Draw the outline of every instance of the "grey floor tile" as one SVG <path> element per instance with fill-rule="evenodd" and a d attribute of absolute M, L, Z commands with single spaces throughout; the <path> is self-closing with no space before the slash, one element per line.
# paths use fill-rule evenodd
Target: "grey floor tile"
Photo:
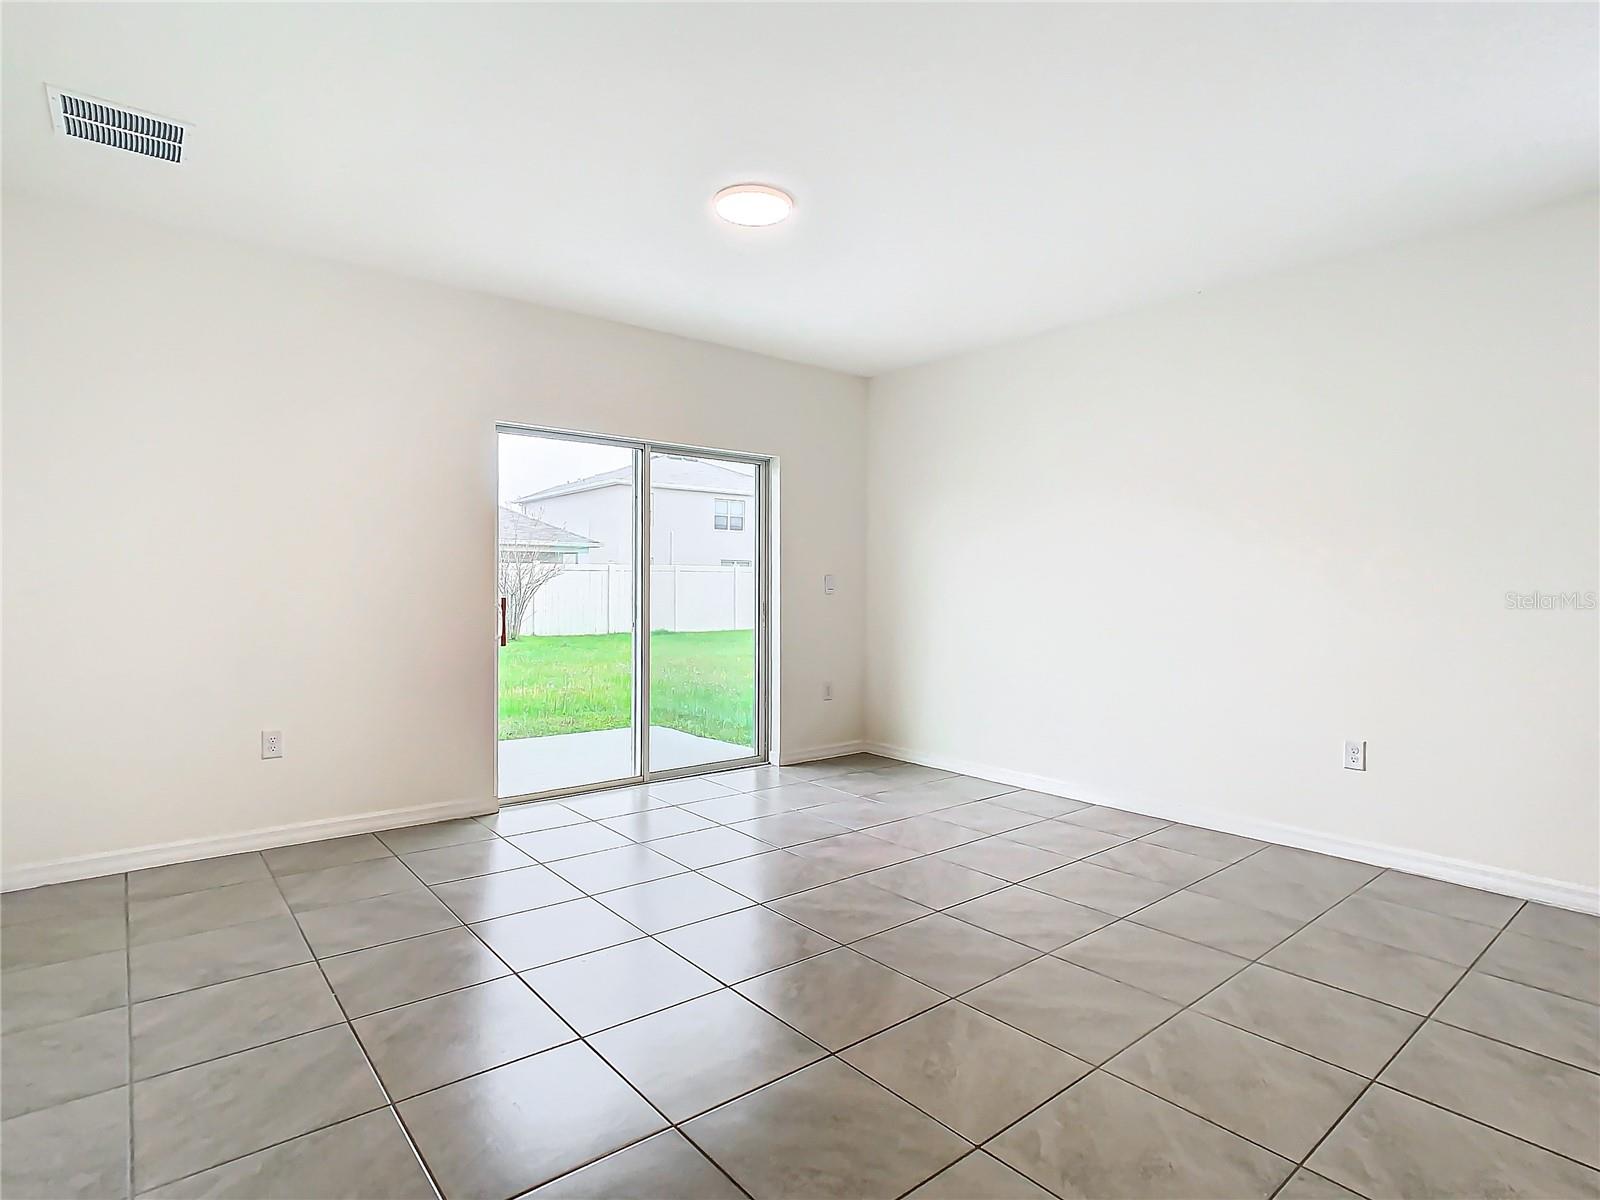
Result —
<path fill-rule="evenodd" d="M 1247 960 L 1127 921 L 1120 921 L 1079 939 L 1057 951 L 1058 957 L 1179 1004 L 1189 1004 L 1247 966 Z"/>
<path fill-rule="evenodd" d="M 756 838 L 773 846 L 783 848 L 836 835 L 842 831 L 842 827 L 806 812 L 781 812 L 739 822 L 731 826 L 737 831 Z"/>
<path fill-rule="evenodd" d="M 1363 1200 L 1363 1198 L 1343 1187 L 1301 1167 L 1277 1194 L 1275 1200 Z"/>
<path fill-rule="evenodd" d="M 255 852 L 247 852 L 134 871 L 126 877 L 129 899 L 159 897 L 206 890 L 247 882 L 270 882 L 271 876 L 262 854 Z"/>
<path fill-rule="evenodd" d="M 0 1041 L 0 1117 L 10 1118 L 125 1085 L 128 1079 L 127 1017 L 125 1011 L 117 1009 L 5 1035 Z"/>
<path fill-rule="evenodd" d="M 615 832 L 641 843 L 676 835 L 715 827 L 715 822 L 679 808 L 665 807 L 603 819 L 600 823 Z"/>
<path fill-rule="evenodd" d="M 1366 1078 L 1189 1010 L 1176 1016 L 1110 1060 L 1105 1070 L 1295 1161 L 1304 1157 L 1339 1119 L 1367 1084 Z"/>
<path fill-rule="evenodd" d="M 468 929 L 458 927 L 325 959 L 319 963 L 347 1015 L 354 1018 L 509 974 L 509 968 Z"/>
<path fill-rule="evenodd" d="M 738 893 L 698 874 L 686 873 L 605 893 L 598 898 L 599 902 L 647 933 L 657 933 L 748 907 L 752 901 Z"/>
<path fill-rule="evenodd" d="M 718 981 L 652 939 L 639 939 L 524 972 L 523 978 L 561 1016 L 581 1034 L 587 1035 L 720 989 Z"/>
<path fill-rule="evenodd" d="M 505 1200 L 662 1129 L 667 1123 L 585 1044 L 571 1043 L 429 1092 L 399 1104 L 399 1112 L 447 1200 Z"/>
<path fill-rule="evenodd" d="M 316 964 L 302 964 L 139 1003 L 132 1008 L 132 1045 L 134 1078 L 143 1078 L 342 1022 L 345 1017 Z"/>
<path fill-rule="evenodd" d="M 1222 868 L 1215 861 L 1143 841 L 1132 841 L 1091 856 L 1088 862 L 1160 883 L 1172 884 L 1181 887 L 1196 882 Z"/>
<path fill-rule="evenodd" d="M 127 955 L 119 950 L 80 959 L 6 972 L 2 986 L 4 1003 L 0 1007 L 0 1032 L 9 1033 L 121 1007 L 127 1003 Z"/>
<path fill-rule="evenodd" d="M 1600 1077 L 1566 1064 L 1430 1020 L 1406 1045 L 1379 1078 L 1387 1085 L 1592 1166 L 1600 1166 Z"/>
<path fill-rule="evenodd" d="M 1511 933 L 1562 943 L 1576 948 L 1593 952 L 1600 948 L 1600 917 L 1533 903 L 1529 903 L 1522 908 L 1511 921 L 1509 928 Z"/>
<path fill-rule="evenodd" d="M 1500 929 L 1511 919 L 1522 905 L 1522 901 L 1488 892 L 1393 870 L 1388 870 L 1368 883 L 1357 894 L 1481 924 Z"/>
<path fill-rule="evenodd" d="M 1007 885 L 996 877 L 931 856 L 926 856 L 868 872 L 861 877 L 861 881 L 916 902 L 932 909 L 942 909 L 998 890 Z"/>
<path fill-rule="evenodd" d="M 825 786 L 810 782 L 797 780 L 788 780 L 774 787 L 759 789 L 751 794 L 767 802 L 781 806 L 782 811 L 798 811 L 812 809 L 839 800 L 839 793 Z"/>
<path fill-rule="evenodd" d="M 780 849 L 706 868 L 702 874 L 754 901 L 765 901 L 775 899 L 839 880 L 848 872 L 831 863 L 810 859 Z"/>
<path fill-rule="evenodd" d="M 1240 836 L 1182 824 L 1174 824 L 1144 836 L 1141 840 L 1149 844 L 1179 851 L 1225 864 L 1240 861 L 1264 847 L 1266 843 Z"/>
<path fill-rule="evenodd" d="M 688 868 L 642 845 L 630 845 L 554 862 L 550 868 L 554 873 L 590 894 L 596 894 L 687 872 Z"/>
<path fill-rule="evenodd" d="M 292 1197 L 296 1200 L 434 1200 L 434 1191 L 392 1111 L 383 1108 L 295 1138 L 142 1194 L 139 1200 L 259 1200 L 263 1197 Z"/>
<path fill-rule="evenodd" d="M 132 948 L 128 951 L 132 999 L 138 1001 L 308 961 L 313 957 L 294 918 L 286 916 L 245 925 L 234 926 Z"/>
<path fill-rule="evenodd" d="M 1128 839 L 1122 835 L 1107 832 L 1058 820 L 1047 820 L 1039 823 L 1010 831 L 1007 835 L 1010 840 L 1052 853 L 1067 861 L 1074 861 L 1124 844 Z"/>
<path fill-rule="evenodd" d="M 1263 963 L 1424 1015 L 1432 1010 L 1464 972 L 1462 967 L 1314 925 L 1299 932 L 1263 957 Z"/>
<path fill-rule="evenodd" d="M 1174 1004 L 1048 955 L 1033 961 L 963 996 L 964 1002 L 1090 1063 L 1104 1062 L 1179 1010 Z"/>
<path fill-rule="evenodd" d="M 495 836 L 494 831 L 474 818 L 460 818 L 446 821 L 402 827 L 381 832 L 376 835 L 396 855 L 473 841 L 487 840 Z"/>
<path fill-rule="evenodd" d="M 706 821 L 710 826 L 738 824 L 791 811 L 782 801 L 768 798 L 756 793 L 738 793 L 725 795 L 684 805 L 681 811 Z"/>
<path fill-rule="evenodd" d="M 130 943 L 136 946 L 234 925 L 246 924 L 288 914 L 289 910 L 275 883 L 270 879 L 225 886 L 200 892 L 130 899 L 128 919 Z"/>
<path fill-rule="evenodd" d="M 1554 992 L 1592 1004 L 1600 1004 L 1600 950 L 1573 946 L 1562 942 L 1520 935 L 1509 931 L 1498 938 L 1475 966 L 1475 970 Z"/>
<path fill-rule="evenodd" d="M 823 819 L 847 829 L 858 830 L 872 828 L 906 818 L 906 814 L 863 798 L 855 797 L 843 797 L 839 800 L 807 810 L 807 814 Z"/>
<path fill-rule="evenodd" d="M 1084 862 L 1077 862 L 1025 881 L 1025 886 L 1117 916 L 1125 916 L 1178 890 L 1174 885 L 1160 883 Z"/>
<path fill-rule="evenodd" d="M 978 829 L 953 823 L 935 816 L 914 816 L 872 828 L 873 836 L 922 853 L 931 853 L 980 840 L 989 835 Z"/>
<path fill-rule="evenodd" d="M 373 834 L 357 834 L 271 849 L 262 852 L 263 860 L 274 875 L 281 877 L 291 874 L 392 857 L 391 851 Z"/>
<path fill-rule="evenodd" d="M 549 863 L 634 844 L 625 836 L 595 823 L 591 822 L 583 825 L 575 825 L 512 836 L 507 839 L 511 844 L 541 863 Z"/>
<path fill-rule="evenodd" d="M 1062 820 L 1130 838 L 1139 837 L 1165 827 L 1169 822 L 1160 819 L 1103 806 L 1091 805 L 1060 816 Z"/>
<path fill-rule="evenodd" d="M 1051 1194 L 986 1153 L 978 1149 L 910 1193 L 905 1200 L 1040 1200 L 1053 1200 Z"/>
<path fill-rule="evenodd" d="M 1017 790 L 994 797 L 996 803 L 1043 817 L 1057 817 L 1092 806 L 1085 802 L 1031 790 Z"/>
<path fill-rule="evenodd" d="M 506 806 L 496 813 L 476 819 L 503 837 L 584 823 L 589 817 L 574 810 L 571 806 L 550 801 L 544 801 Z"/>
<path fill-rule="evenodd" d="M 1038 951 L 946 915 L 937 913 L 856 942 L 857 951 L 949 995 L 956 995 L 983 984 L 1038 956 Z"/>
<path fill-rule="evenodd" d="M 127 1197 L 129 1132 L 127 1088 L 121 1087 L 0 1122 L 0 1194 L 20 1200 L 37 1197 L 52 1200 L 103 1200 Z"/>
<path fill-rule="evenodd" d="M 1011 882 L 1020 882 L 1067 864 L 1071 858 L 1002 836 L 986 838 L 944 851 L 938 852 L 936 858 L 983 872 Z"/>
<path fill-rule="evenodd" d="M 438 884 L 532 866 L 532 859 L 507 841 L 498 839 L 465 843 L 409 853 L 402 856 L 402 862 L 425 883 Z"/>
<path fill-rule="evenodd" d="M 1412 1013 L 1259 964 L 1254 964 L 1196 1003 L 1196 1010 L 1367 1077 L 1374 1077 L 1422 1022 L 1420 1017 Z"/>
<path fill-rule="evenodd" d="M 1262 864 L 1263 851 L 1191 885 L 1191 890 L 1221 900 L 1259 909 L 1301 922 L 1310 921 L 1354 891 L 1356 885 L 1347 886 L 1342 879 L 1311 875 L 1298 875 L 1280 865 Z"/>
<path fill-rule="evenodd" d="M 1372 1086 L 1307 1161 L 1306 1167 L 1367 1197 L 1494 1197 L 1503 1200 L 1548 1200 L 1555 1197 L 1588 1197 L 1600 1192 L 1600 1174 L 1586 1167 L 1442 1109 L 1379 1085 Z"/>
<path fill-rule="evenodd" d="M 696 1119 L 684 1131 L 755 1200 L 782 1197 L 847 1198 L 851 1200 L 889 1200 L 931 1176 L 969 1150 L 968 1144 L 910 1105 L 834 1058 L 815 1064 Z"/>
<path fill-rule="evenodd" d="M 643 784 L 612 789 L 577 797 L 569 797 L 561 802 L 561 806 L 588 819 L 596 820 L 650 809 L 670 806 L 667 801 L 650 796 L 647 788 Z M 549 829 L 554 825 L 541 826 Z"/>
<path fill-rule="evenodd" d="M 735 990 L 829 1050 L 838 1050 L 945 1001 L 944 995 L 850 949 L 842 947 L 736 984 Z"/>
<path fill-rule="evenodd" d="M 6 927 L 38 920 L 72 921 L 99 918 L 117 918 L 123 915 L 126 893 L 125 876 L 118 874 L 12 891 L 0 895 L 0 925 Z"/>
<path fill-rule="evenodd" d="M 708 777 L 711 782 L 738 792 L 749 792 L 777 786 L 784 783 L 803 781 L 801 775 L 791 773 L 789 769 L 776 766 L 765 765 L 720 772 Z"/>
<path fill-rule="evenodd" d="M 1244 957 L 1253 958 L 1263 954 L 1301 928 L 1302 922 L 1292 918 L 1185 890 L 1159 900 L 1130 916 L 1131 921 Z"/>
<path fill-rule="evenodd" d="M 1469 966 L 1496 936 L 1497 929 L 1373 898 L 1359 892 L 1332 908 L 1315 922 L 1316 926 L 1335 930 L 1463 966 Z"/>
<path fill-rule="evenodd" d="M 764 907 L 752 907 L 660 934 L 658 940 L 724 983 L 729 985 L 834 948 L 835 941 Z"/>
<path fill-rule="evenodd" d="M 986 1147 L 993 1155 L 1067 1200 L 1238 1200 L 1268 1197 L 1291 1172 L 1294 1164 L 1104 1072 L 1095 1072 L 1002 1134 Z"/>
<path fill-rule="evenodd" d="M 372 898 L 319 908 L 298 914 L 301 929 L 315 954 L 322 958 L 457 926 L 459 922 L 446 906 L 426 889 L 418 888 Z"/>
<path fill-rule="evenodd" d="M 1112 922 L 1114 918 L 1107 914 L 1020 886 L 1009 886 L 949 908 L 948 915 L 1039 950 L 1054 950 Z"/>
<path fill-rule="evenodd" d="M 744 1200 L 744 1194 L 677 1130 L 667 1130 L 533 1190 L 525 1200 Z"/>
<path fill-rule="evenodd" d="M 423 887 L 416 876 L 396 858 L 386 853 L 384 857 L 297 872 L 278 877 L 278 886 L 291 909 L 297 913 Z"/>
<path fill-rule="evenodd" d="M 1436 1019 L 1591 1071 L 1600 1073 L 1600 1008 L 1582 1001 L 1473 970 L 1455 987 L 1434 1015 Z"/>
<path fill-rule="evenodd" d="M 734 790 L 705 778 L 688 778 L 648 784 L 647 790 L 650 795 L 674 805 L 679 805 L 730 794 Z"/>
<path fill-rule="evenodd" d="M 981 1143 L 1089 1072 L 1089 1065 L 957 1001 L 950 1001 L 889 1029 L 841 1053 L 841 1058 L 971 1141 Z"/>
<path fill-rule="evenodd" d="M 834 864 L 843 869 L 865 872 L 899 863 L 917 857 L 917 852 L 873 836 L 870 831 L 857 831 L 795 846 L 792 852 Z"/>
<path fill-rule="evenodd" d="M 350 1029 L 343 1025 L 306 1034 L 138 1082 L 133 1093 L 135 1191 L 143 1191 L 383 1105 L 384 1096 Z"/>
<path fill-rule="evenodd" d="M 907 922 L 930 912 L 926 907 L 863 882 L 856 878 L 829 884 L 771 902 L 769 908 L 842 942 L 853 941 Z"/>
<path fill-rule="evenodd" d="M 573 1040 L 575 1035 L 522 980 L 510 975 L 354 1020 L 354 1029 L 391 1098 L 396 1101 Z"/>
<path fill-rule="evenodd" d="M 593 900 L 584 898 L 474 924 L 471 928 L 514 970 L 523 971 L 642 937 L 639 930 Z"/>
<path fill-rule="evenodd" d="M 1040 821 L 1035 815 L 982 800 L 977 800 L 954 807 L 937 810 L 941 821 L 965 827 L 986 834 L 1001 834 Z"/>
<path fill-rule="evenodd" d="M 669 1119 L 678 1123 L 823 1057 L 825 1050 L 733 991 L 721 990 L 591 1036 L 588 1043 Z"/>
<path fill-rule="evenodd" d="M 1015 790 L 1009 785 L 965 775 L 950 775 L 915 784 L 905 790 L 945 801 L 954 804 L 996 798 Z M 901 789 L 896 789 L 886 794 L 893 795 Z"/>
<path fill-rule="evenodd" d="M 1255 866 L 1287 876 L 1319 881 L 1345 889 L 1346 894 L 1356 890 L 1383 873 L 1383 869 L 1366 864 L 1287 846 L 1270 844 L 1250 859 Z"/>
<path fill-rule="evenodd" d="M 125 916 L 119 913 L 115 916 L 43 918 L 7 926 L 0 942 L 0 967 L 6 972 L 37 967 L 90 957 L 98 954 L 123 950 L 127 939 L 127 924 Z"/>
<path fill-rule="evenodd" d="M 472 923 L 582 897 L 581 891 L 548 868 L 534 863 L 518 868 L 435 885 L 432 890 L 462 921 Z"/>
<path fill-rule="evenodd" d="M 773 848 L 758 839 L 728 828 L 714 828 L 663 839 L 651 843 L 651 848 L 686 867 L 698 869 L 769 851 Z"/>

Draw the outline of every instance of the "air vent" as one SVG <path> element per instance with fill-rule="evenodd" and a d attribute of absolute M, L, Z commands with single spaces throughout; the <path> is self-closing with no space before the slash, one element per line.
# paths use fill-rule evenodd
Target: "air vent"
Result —
<path fill-rule="evenodd" d="M 188 126 L 182 123 L 97 99 L 62 91 L 52 87 L 48 89 L 53 125 L 65 135 L 177 164 L 183 160 Z"/>

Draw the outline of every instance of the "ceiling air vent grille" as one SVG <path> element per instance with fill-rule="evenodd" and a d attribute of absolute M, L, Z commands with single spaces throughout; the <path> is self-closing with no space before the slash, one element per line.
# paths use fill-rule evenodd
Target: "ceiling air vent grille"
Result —
<path fill-rule="evenodd" d="M 175 163 L 183 161 L 188 125 L 96 99 L 49 88 L 52 120 L 56 128 L 68 136 Z"/>

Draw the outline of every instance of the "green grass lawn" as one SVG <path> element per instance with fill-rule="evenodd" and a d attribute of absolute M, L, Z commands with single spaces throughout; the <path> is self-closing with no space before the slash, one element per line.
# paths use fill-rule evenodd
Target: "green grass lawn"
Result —
<path fill-rule="evenodd" d="M 521 638 L 500 649 L 499 737 L 503 740 L 628 727 L 631 719 L 631 651 L 629 634 Z M 744 745 L 754 745 L 754 635 L 749 629 L 692 633 L 658 632 L 652 633 L 652 725 Z"/>

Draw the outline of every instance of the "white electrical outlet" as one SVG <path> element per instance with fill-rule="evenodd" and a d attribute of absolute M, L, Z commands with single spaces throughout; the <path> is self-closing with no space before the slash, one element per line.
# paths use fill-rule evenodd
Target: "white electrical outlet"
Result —
<path fill-rule="evenodd" d="M 833 700 L 833 689 L 831 681 L 825 681 L 823 685 L 823 693 L 822 697 L 825 702 Z"/>
<path fill-rule="evenodd" d="M 1347 740 L 1344 745 L 1344 764 L 1345 769 L 1360 771 L 1365 771 L 1366 742 L 1362 741 Z"/>
<path fill-rule="evenodd" d="M 261 759 L 278 759 L 283 757 L 283 734 L 279 731 L 261 731 Z"/>

